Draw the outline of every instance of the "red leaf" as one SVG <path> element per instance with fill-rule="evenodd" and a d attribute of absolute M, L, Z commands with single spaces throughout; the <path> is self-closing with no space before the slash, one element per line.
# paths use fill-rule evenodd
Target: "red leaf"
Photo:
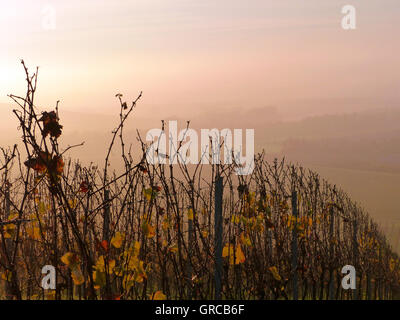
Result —
<path fill-rule="evenodd" d="M 79 188 L 79 191 L 83 193 L 87 193 L 89 189 L 89 186 L 87 181 L 82 181 Z"/>

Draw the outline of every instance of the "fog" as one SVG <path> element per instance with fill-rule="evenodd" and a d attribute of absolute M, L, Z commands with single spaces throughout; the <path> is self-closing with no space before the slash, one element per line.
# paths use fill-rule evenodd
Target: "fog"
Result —
<path fill-rule="evenodd" d="M 163 1 L 84 1 L 55 2 L 56 24 L 54 30 L 44 30 L 41 22 L 42 10 L 47 2 L 19 0 L 11 3 L 1 2 L 0 31 L 2 46 L 0 53 L 0 146 L 22 144 L 16 118 L 12 113 L 14 105 L 6 94 L 24 95 L 25 87 L 23 70 L 18 60 L 24 58 L 31 71 L 39 65 L 39 80 L 36 104 L 38 110 L 51 110 L 60 99 L 60 122 L 64 126 L 60 148 L 84 142 L 84 146 L 70 150 L 68 156 L 79 159 L 85 164 L 92 162 L 102 164 L 111 138 L 111 132 L 119 121 L 119 104 L 114 94 L 122 93 L 125 101 L 133 101 L 142 90 L 143 96 L 125 127 L 126 141 L 138 155 L 137 130 L 144 136 L 148 129 L 161 128 L 161 120 L 178 120 L 182 130 L 190 119 L 190 127 L 195 129 L 206 128 L 255 129 L 256 151 L 264 150 L 269 158 L 282 157 L 316 170 L 352 195 L 378 222 L 395 225 L 399 223 L 397 198 L 400 169 L 399 123 L 400 119 L 400 43 L 396 34 L 400 27 L 398 1 L 367 0 L 354 2 L 357 12 L 357 30 L 345 31 L 340 26 L 342 1 L 314 1 L 295 4 L 291 1 L 255 1 L 250 5 L 242 1 Z M 118 145 L 112 163 L 118 169 Z"/>

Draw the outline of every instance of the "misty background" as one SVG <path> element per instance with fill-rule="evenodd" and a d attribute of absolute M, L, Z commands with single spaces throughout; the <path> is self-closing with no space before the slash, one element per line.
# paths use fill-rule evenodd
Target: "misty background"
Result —
<path fill-rule="evenodd" d="M 255 0 L 250 3 L 237 0 L 204 1 L 162 0 L 134 0 L 38 1 L 18 0 L 11 2 L 0 0 L 0 34 L 2 46 L 0 53 L 0 146 L 21 144 L 16 120 L 11 111 L 15 107 L 6 94 L 25 94 L 24 72 L 18 60 L 23 58 L 31 70 L 40 66 L 37 102 L 38 109 L 49 111 L 60 100 L 60 122 L 64 127 L 61 143 L 63 147 L 85 141 L 84 146 L 70 151 L 68 155 L 87 164 L 91 162 L 103 164 L 112 130 L 118 122 L 119 104 L 114 94 L 122 92 L 126 101 L 133 101 L 141 90 L 143 97 L 125 127 L 126 141 L 137 145 L 136 129 L 145 135 L 147 130 L 161 127 L 161 120 L 179 120 L 178 129 L 184 129 L 187 120 L 191 120 L 191 128 L 255 128 L 256 151 L 264 150 L 269 157 L 282 157 L 317 171 L 323 177 L 345 190 L 385 228 L 395 247 L 400 245 L 400 218 L 398 206 L 400 173 L 400 60 L 400 7 L 397 0 L 353 0 L 349 2 L 309 0 L 304 2 Z M 346 4 L 353 4 L 357 11 L 357 30 L 344 31 L 341 27 L 341 7 Z M 43 29 L 43 19 L 49 8 L 55 11 L 55 30 Z"/>

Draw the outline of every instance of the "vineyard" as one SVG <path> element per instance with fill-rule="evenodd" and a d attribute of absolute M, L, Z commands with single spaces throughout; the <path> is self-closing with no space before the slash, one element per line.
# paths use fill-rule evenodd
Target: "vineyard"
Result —
<path fill-rule="evenodd" d="M 122 100 L 123 95 L 116 95 L 120 105 L 120 122 L 112 133 L 103 166 L 85 166 L 68 158 L 68 151 L 80 145 L 60 149 L 63 128 L 58 115 L 58 103 L 54 110 L 39 111 L 34 101 L 37 84 L 37 71 L 31 75 L 23 62 L 27 79 L 27 92 L 25 97 L 10 95 L 16 106 L 14 111 L 22 137 L 21 145 L 2 150 L 0 190 L 0 298 L 5 299 L 215 299 L 394 299 L 399 298 L 400 260 L 375 222 L 339 188 L 331 185 L 316 173 L 283 160 L 267 161 L 263 153 L 256 155 L 254 172 L 246 176 L 236 176 L 235 164 L 191 165 L 151 165 L 145 159 L 147 145 L 137 136 L 142 147 L 140 161 L 135 161 L 131 149 L 125 146 L 123 131 L 126 119 L 133 113 L 142 95 L 129 104 Z M 346 265 L 353 265 L 357 272 L 357 290 L 342 289 L 342 268 Z M 42 288 L 42 268 L 47 265 L 55 266 L 56 274 L 56 289 L 47 291 Z M 117 145 L 120 151 L 125 170 L 118 174 L 111 171 L 110 155 Z"/>

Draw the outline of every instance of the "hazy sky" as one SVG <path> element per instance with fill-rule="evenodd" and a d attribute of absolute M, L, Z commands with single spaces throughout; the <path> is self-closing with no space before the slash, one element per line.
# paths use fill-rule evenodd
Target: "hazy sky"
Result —
<path fill-rule="evenodd" d="M 132 99 L 140 90 L 144 90 L 143 115 L 183 114 L 188 115 L 220 109 L 275 107 L 285 115 L 305 116 L 317 113 L 330 113 L 400 105 L 400 39 L 400 8 L 398 0 L 301 0 L 248 0 L 92 0 L 46 1 L 38 0 L 0 0 L 0 102 L 8 101 L 6 95 L 10 93 L 23 93 L 24 78 L 18 59 L 23 58 L 30 67 L 40 66 L 39 103 L 46 105 L 61 99 L 63 109 L 114 113 L 116 107 L 115 94 L 119 92 Z M 341 28 L 341 7 L 346 4 L 353 4 L 357 10 L 357 30 L 346 31 Z M 45 30 L 42 24 L 49 6 L 55 9 L 55 30 Z"/>

